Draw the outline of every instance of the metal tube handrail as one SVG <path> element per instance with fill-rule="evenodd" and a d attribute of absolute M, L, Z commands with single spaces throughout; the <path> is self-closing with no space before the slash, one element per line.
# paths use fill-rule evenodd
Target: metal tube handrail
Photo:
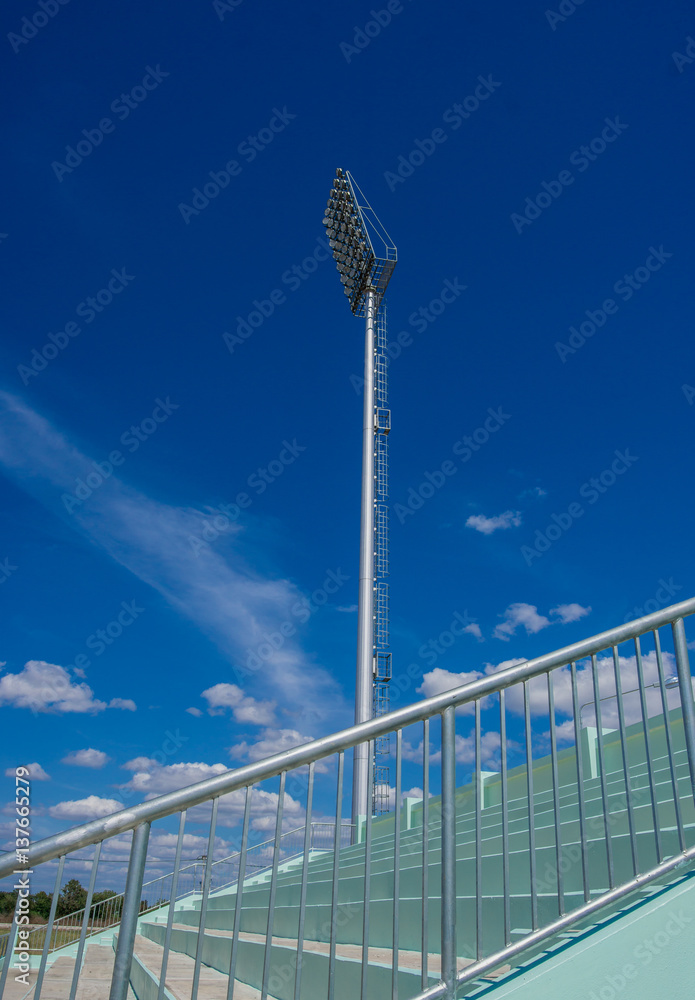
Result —
<path fill-rule="evenodd" d="M 278 775 L 283 771 L 306 765 L 416 722 L 442 713 L 449 707 L 457 707 L 545 673 L 554 668 L 588 656 L 695 613 L 695 598 L 691 598 L 641 618 L 564 647 L 377 718 L 216 776 L 52 836 L 31 845 L 27 852 L 30 867 L 134 829 L 146 822 L 151 822 L 207 802 L 216 797 Z M 11 852 L 0 863 L 0 879 L 11 874 L 17 869 L 16 856 Z"/>

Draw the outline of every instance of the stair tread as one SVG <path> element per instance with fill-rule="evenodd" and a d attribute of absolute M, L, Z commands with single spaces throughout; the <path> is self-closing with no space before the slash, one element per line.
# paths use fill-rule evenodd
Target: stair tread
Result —
<path fill-rule="evenodd" d="M 169 952 L 165 985 L 175 1000 L 190 1000 L 191 990 L 195 961 L 189 956 L 173 951 Z M 229 976 L 209 966 L 203 964 L 200 971 L 199 996 L 208 1000 L 227 1000 Z M 163 951 L 162 946 L 137 934 L 135 943 L 134 952 L 158 981 Z M 261 992 L 248 984 L 235 979 L 234 1000 L 259 1000 Z M 276 1000 L 269 993 L 268 1000 Z"/>
<path fill-rule="evenodd" d="M 103 1000 L 107 996 L 113 970 L 115 954 L 111 946 L 92 944 L 86 947 L 84 960 L 76 994 L 76 1000 Z M 46 969 L 41 992 L 41 1000 L 65 1000 L 69 993 L 74 969 L 74 957 L 62 956 Z M 22 1000 L 27 994 L 27 986 L 8 976 L 2 1000 Z M 32 970 L 29 975 L 29 983 L 31 987 L 35 986 L 39 970 Z M 138 1000 L 130 986 L 127 995 L 128 1000 Z"/>
<path fill-rule="evenodd" d="M 398 949 L 398 969 L 420 973 L 422 966 L 421 951 Z M 384 965 L 391 969 L 394 950 L 387 948 L 370 946 L 368 950 L 368 960 L 370 964 Z M 362 945 L 339 944 L 335 946 L 338 958 L 362 962 Z M 326 955 L 330 953 L 330 944 L 326 942 L 304 940 L 303 951 Z M 288 938 L 273 935 L 272 944 L 278 947 L 286 947 L 293 951 L 297 950 L 297 938 Z M 238 940 L 258 943 L 265 945 L 266 935 L 240 931 Z M 428 971 L 435 975 L 440 975 L 440 954 L 429 954 L 427 959 Z M 232 938 L 233 930 L 206 929 L 205 933 L 210 936 Z M 474 959 L 458 957 L 458 966 L 460 970 L 471 964 Z M 504 975 L 510 970 L 511 966 L 506 966 L 494 972 L 495 976 Z M 190 932 L 197 929 L 175 923 L 173 927 Z"/>

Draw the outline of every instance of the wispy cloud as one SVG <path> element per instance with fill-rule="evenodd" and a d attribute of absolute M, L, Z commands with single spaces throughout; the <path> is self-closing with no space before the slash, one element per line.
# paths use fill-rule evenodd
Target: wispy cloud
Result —
<path fill-rule="evenodd" d="M 517 511 L 508 510 L 499 515 L 491 517 L 487 517 L 484 515 L 473 515 L 468 518 L 465 525 L 488 536 L 498 530 L 505 530 L 514 527 L 520 526 L 522 522 L 521 512 Z"/>
<path fill-rule="evenodd" d="M 209 636 L 243 671 L 250 654 L 258 650 L 280 621 L 292 621 L 291 608 L 304 596 L 289 580 L 264 578 L 249 567 L 241 550 L 242 531 L 227 536 L 223 553 L 211 545 L 199 551 L 191 544 L 208 516 L 203 510 L 170 506 L 146 496 L 112 476 L 68 517 L 60 495 L 73 493 L 76 482 L 95 470 L 89 457 L 80 452 L 51 423 L 17 397 L 0 390 L 0 412 L 6 431 L 0 438 L 0 467 L 25 489 L 146 584 L 158 591 L 181 614 Z M 305 655 L 298 642 L 287 639 L 280 649 L 272 649 L 263 664 L 262 689 L 271 688 L 290 715 L 304 710 L 308 683 L 311 688 L 313 701 L 321 706 L 320 716 L 335 723 L 344 721 L 345 703 L 340 688 L 328 672 Z M 256 677 L 251 673 L 245 682 L 253 686 Z"/>

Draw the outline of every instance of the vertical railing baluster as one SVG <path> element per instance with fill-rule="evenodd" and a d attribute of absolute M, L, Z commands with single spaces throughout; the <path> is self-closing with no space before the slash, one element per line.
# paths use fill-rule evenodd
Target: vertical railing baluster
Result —
<path fill-rule="evenodd" d="M 482 881 L 482 809 L 483 789 L 481 749 L 481 708 L 480 701 L 478 698 L 475 702 L 475 782 L 474 786 L 475 804 L 475 885 L 476 901 L 475 905 L 476 919 L 476 957 L 479 961 L 483 956 L 483 904 Z"/>
<path fill-rule="evenodd" d="M 242 828 L 242 837 L 239 858 L 239 864 L 237 876 L 237 889 L 235 903 L 235 910 L 228 987 L 227 1000 L 233 1000 L 235 987 L 235 978 L 241 915 L 243 890 L 246 873 L 246 865 L 248 838 L 250 822 L 250 812 L 252 793 L 252 786 L 248 785 L 246 791 L 244 813 Z"/>
<path fill-rule="evenodd" d="M 654 775 L 651 747 L 649 720 L 641 650 L 639 639 L 637 636 L 634 640 L 638 683 L 645 743 L 645 753 L 651 800 L 657 858 L 660 863 L 663 859 L 663 854 L 658 806 L 658 800 Z"/>
<path fill-rule="evenodd" d="M 559 914 L 563 915 L 565 911 L 563 861 L 559 783 L 554 695 L 554 683 L 551 670 L 547 674 L 547 682 L 549 713 L 549 720 L 551 751 L 551 763 L 553 794 L 553 805 L 555 832 L 556 868 L 558 903 Z"/>
<path fill-rule="evenodd" d="M 136 828 L 133 833 L 122 911 L 109 1000 L 127 1000 L 131 964 L 137 928 L 150 828 L 150 822 L 145 822 Z"/>
<path fill-rule="evenodd" d="M 570 665 L 571 672 L 572 704 L 574 723 L 579 816 L 579 829 L 583 886 L 584 898 L 587 902 L 591 895 L 589 875 L 588 845 L 586 833 L 586 816 L 581 728 L 581 708 L 578 698 L 578 692 L 576 662 L 572 661 Z"/>
<path fill-rule="evenodd" d="M 269 896 L 267 925 L 261 993 L 261 1000 L 267 1000 L 268 992 L 268 985 L 272 954 L 272 945 L 275 903 L 277 887 L 277 878 L 281 845 L 283 812 L 286 780 L 286 771 L 282 771 L 280 777 L 273 857 Z"/>
<path fill-rule="evenodd" d="M 392 1000 L 398 1000 L 398 975 L 399 941 L 400 891 L 400 848 L 401 826 L 401 797 L 402 767 L 402 730 L 398 729 L 396 735 L 396 778 L 394 812 L 394 847 L 393 862 L 394 866 L 393 887 L 392 968 Z"/>
<path fill-rule="evenodd" d="M 695 700 L 693 695 L 691 669 L 689 665 L 688 648 L 683 619 L 677 619 L 672 625 L 674 645 L 679 683 L 681 705 L 692 792 L 695 798 Z"/>
<path fill-rule="evenodd" d="M 205 939 L 205 928 L 209 893 L 210 887 L 211 869 L 213 859 L 219 796 L 212 799 L 211 818 L 203 885 L 201 897 L 199 928 L 191 993 L 191 1000 L 197 1000 Z"/>
<path fill-rule="evenodd" d="M 13 955 L 17 939 L 19 911 L 19 895 L 15 905 L 12 922 L 8 936 L 2 970 L 0 972 L 0 998 L 3 997 L 10 966 L 13 960 Z"/>
<path fill-rule="evenodd" d="M 612 647 L 618 717 L 626 795 L 626 807 L 627 811 L 633 869 L 634 874 L 637 875 L 639 870 L 638 845 L 636 832 L 630 775 L 629 756 L 628 749 L 620 667 L 620 661 L 617 646 Z"/>
<path fill-rule="evenodd" d="M 674 807 L 680 850 L 685 850 L 686 846 L 676 769 L 668 702 L 668 695 L 665 683 L 662 654 L 658 630 L 653 631 L 659 683 L 663 711 L 667 756 L 669 763 L 672 787 L 674 796 Z"/>
<path fill-rule="evenodd" d="M 603 819 L 608 875 L 608 885 L 611 890 L 615 884 L 611 829 L 611 823 L 610 806 L 607 788 L 607 778 L 605 765 L 603 743 L 603 731 L 597 657 L 594 653 L 591 658 L 595 714 L 597 734 L 597 763 L 601 788 Z"/>
<path fill-rule="evenodd" d="M 529 856 L 532 930 L 536 930 L 538 926 L 538 902 L 536 868 L 535 815 L 532 733 L 529 688 L 529 682 L 524 680 L 524 709 L 527 779 L 528 818 L 529 832 Z"/>
<path fill-rule="evenodd" d="M 342 820 L 342 807 L 344 756 L 344 751 L 340 751 L 338 758 L 338 769 L 336 799 L 336 811 L 331 905 L 330 940 L 328 979 L 328 1000 L 333 1000 L 335 987 L 336 949 L 337 941 L 337 913 L 339 882 L 340 844 L 340 831 Z M 371 802 L 367 802 L 367 808 L 368 812 L 372 809 Z M 369 770 L 373 770 L 371 759 Z"/>
<path fill-rule="evenodd" d="M 182 851 L 186 818 L 186 810 L 183 810 L 180 815 L 179 829 L 175 856 L 174 869 L 172 876 L 171 890 L 162 960 L 160 972 L 160 982 L 158 991 L 157 1000 L 163 1000 L 164 996 L 168 959 L 173 925 L 180 866 Z"/>
<path fill-rule="evenodd" d="M 302 865 L 299 912 L 297 939 L 297 955 L 295 973 L 294 1000 L 300 1000 L 301 981 L 303 958 L 304 932 L 308 881 L 308 873 L 309 857 L 312 846 L 312 827 L 311 822 L 313 799 L 314 773 L 315 765 L 313 760 L 309 765 L 307 795 Z"/>
<path fill-rule="evenodd" d="M 423 786 L 422 829 L 422 917 L 421 958 L 421 986 L 424 991 L 428 986 L 429 923 L 429 765 L 429 719 L 424 719 L 423 724 Z"/>
<path fill-rule="evenodd" d="M 442 714 L 442 784 L 441 875 L 441 973 L 445 1000 L 455 1000 L 456 990 L 457 955 L 456 838 L 456 784 L 455 707 L 449 706 Z"/>
<path fill-rule="evenodd" d="M 365 819 L 364 862 L 362 951 L 361 980 L 361 1000 L 368 1000 L 369 943 L 370 923 L 370 892 L 373 796 L 374 769 L 372 765 L 368 770 L 367 789 L 367 811 Z M 368 752 L 370 761 L 374 760 L 375 745 L 373 740 L 369 745 Z"/>
<path fill-rule="evenodd" d="M 505 692 L 503 688 L 499 693 L 500 724 L 501 798 L 502 828 L 503 893 L 504 929 L 505 945 L 509 945 L 511 941 L 511 911 L 510 888 L 509 826 L 508 803 L 507 770 L 506 717 L 505 704 Z"/>
<path fill-rule="evenodd" d="M 65 855 L 62 855 L 59 860 L 51 903 L 48 921 L 46 926 L 44 942 L 40 964 L 32 1000 L 40 1000 L 44 976 L 46 968 L 47 960 L 50 949 L 50 944 L 61 885 L 61 882 L 65 859 Z M 2 996 L 2 990 L 0 990 L 0 996 Z"/>
<path fill-rule="evenodd" d="M 98 842 L 95 846 L 95 850 L 90 877 L 80 934 L 74 965 L 73 976 L 68 1000 L 75 1000 L 83 960 L 85 944 L 89 922 L 92 898 L 94 891 L 100 855 L 103 842 Z"/>

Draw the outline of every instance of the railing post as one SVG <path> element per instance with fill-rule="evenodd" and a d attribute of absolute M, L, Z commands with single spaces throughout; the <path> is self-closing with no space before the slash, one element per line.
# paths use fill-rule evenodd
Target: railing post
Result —
<path fill-rule="evenodd" d="M 695 798 L 695 701 L 693 697 L 692 681 L 683 619 L 678 619 L 672 623 L 672 627 L 680 692 L 681 705 L 692 790 Z"/>
<path fill-rule="evenodd" d="M 455 765 L 455 707 L 449 706 L 442 715 L 442 751 L 441 852 L 441 972 L 442 982 L 446 989 L 445 1000 L 455 1000 L 457 963 L 456 948 L 456 809 L 455 798 L 456 788 Z"/>
<path fill-rule="evenodd" d="M 134 830 L 126 882 L 120 926 L 109 1000 L 127 1000 L 127 996 L 134 944 L 140 907 L 150 828 L 150 822 L 145 822 Z"/>

